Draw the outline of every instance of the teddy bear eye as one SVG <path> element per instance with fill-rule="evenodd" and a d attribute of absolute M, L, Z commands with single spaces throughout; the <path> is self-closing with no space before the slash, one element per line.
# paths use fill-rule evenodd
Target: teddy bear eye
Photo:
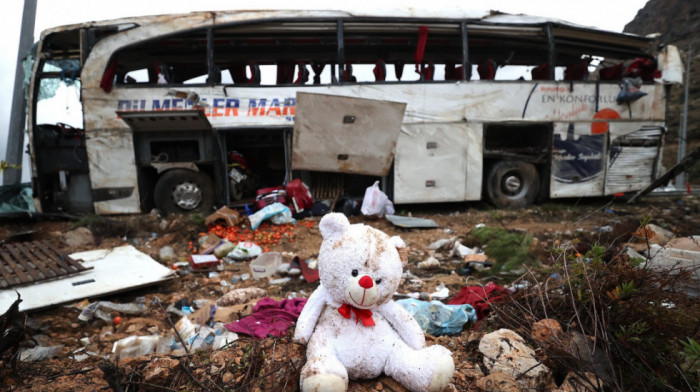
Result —
<path fill-rule="evenodd" d="M 383 279 L 379 278 L 375 280 L 376 284 L 379 284 L 383 281 L 381 280 Z"/>
<path fill-rule="evenodd" d="M 351 273 L 353 277 L 357 277 L 358 275 L 358 271 L 357 269 L 353 269 Z"/>

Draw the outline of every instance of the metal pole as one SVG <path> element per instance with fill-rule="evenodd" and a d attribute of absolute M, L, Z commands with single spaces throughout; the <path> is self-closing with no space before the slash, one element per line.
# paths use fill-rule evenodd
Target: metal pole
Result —
<path fill-rule="evenodd" d="M 24 142 L 26 119 L 26 101 L 23 86 L 24 74 L 22 66 L 22 61 L 32 46 L 36 12 L 37 0 L 25 0 L 24 4 L 17 59 L 15 74 L 14 90 L 13 94 L 7 143 L 6 160 L 9 165 L 21 165 L 22 161 L 22 154 Z M 3 184 L 18 184 L 21 180 L 22 170 L 9 167 L 4 169 L 3 178 Z"/>
<path fill-rule="evenodd" d="M 684 103 L 683 112 L 680 130 L 678 150 L 678 156 L 677 163 L 680 163 L 686 154 L 687 135 L 687 124 L 688 108 L 689 94 L 690 72 L 692 53 L 692 41 L 689 45 L 687 55 L 687 60 L 685 80 Z M 676 178 L 675 184 L 677 189 L 685 189 L 685 173 L 681 172 Z"/>

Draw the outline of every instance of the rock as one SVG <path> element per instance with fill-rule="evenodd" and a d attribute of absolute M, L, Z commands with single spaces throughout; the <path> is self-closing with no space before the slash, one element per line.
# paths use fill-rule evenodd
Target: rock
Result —
<path fill-rule="evenodd" d="M 504 372 L 496 372 L 488 375 L 488 376 L 481 378 L 476 381 L 476 386 L 484 391 L 517 392 L 521 392 L 521 387 L 511 374 Z"/>
<path fill-rule="evenodd" d="M 159 260 L 166 263 L 170 262 L 174 260 L 175 260 L 175 253 L 172 247 L 170 246 L 165 246 L 159 249 Z"/>
<path fill-rule="evenodd" d="M 146 382 L 154 384 L 161 384 L 167 381 L 170 375 L 172 370 L 178 366 L 181 361 L 167 357 L 158 357 L 152 359 L 150 363 L 143 369 L 144 378 Z"/>
<path fill-rule="evenodd" d="M 533 324 L 531 332 L 531 336 L 533 340 L 541 344 L 547 343 L 552 341 L 558 338 L 563 332 L 561 325 L 557 320 L 551 319 L 543 319 Z"/>
<path fill-rule="evenodd" d="M 82 248 L 92 246 L 95 244 L 94 238 L 92 232 L 88 228 L 84 227 L 80 227 L 76 229 L 66 233 L 62 236 L 63 240 L 69 247 L 74 248 Z"/>
<path fill-rule="evenodd" d="M 504 372 L 518 379 L 518 383 L 523 388 L 535 388 L 549 381 L 550 376 L 548 368 L 534 357 L 534 351 L 525 345 L 523 338 L 512 330 L 505 329 L 501 329 L 497 331 L 486 335 L 481 340 L 479 344 L 479 350 L 484 356 L 484 364 L 491 373 L 500 372 Z"/>

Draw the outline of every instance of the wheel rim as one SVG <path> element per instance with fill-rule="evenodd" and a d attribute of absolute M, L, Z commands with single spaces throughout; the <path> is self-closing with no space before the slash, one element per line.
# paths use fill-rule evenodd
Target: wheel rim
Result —
<path fill-rule="evenodd" d="M 187 210 L 193 210 L 202 202 L 202 192 L 200 188 L 197 184 L 190 182 L 182 182 L 175 187 L 172 194 L 173 200 L 178 207 Z"/>
<path fill-rule="evenodd" d="M 521 177 L 518 173 L 510 172 L 503 176 L 502 184 L 501 188 L 504 194 L 508 196 L 516 196 L 521 193 L 525 190 L 525 184 Z"/>

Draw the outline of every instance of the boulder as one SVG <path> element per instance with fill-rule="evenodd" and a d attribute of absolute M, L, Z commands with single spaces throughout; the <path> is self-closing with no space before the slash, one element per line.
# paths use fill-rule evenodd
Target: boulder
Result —
<path fill-rule="evenodd" d="M 523 338 L 512 330 L 505 329 L 501 329 L 483 336 L 479 344 L 479 350 L 484 356 L 484 363 L 490 373 L 503 372 L 512 375 L 517 381 L 521 388 L 536 388 L 541 385 L 547 384 L 550 379 L 550 373 L 548 368 L 534 357 L 534 350 L 525 345 Z"/>
<path fill-rule="evenodd" d="M 65 233 L 63 236 L 63 241 L 70 247 L 75 249 L 89 247 L 94 246 L 95 242 L 92 232 L 88 228 L 84 227 L 81 227 Z"/>

